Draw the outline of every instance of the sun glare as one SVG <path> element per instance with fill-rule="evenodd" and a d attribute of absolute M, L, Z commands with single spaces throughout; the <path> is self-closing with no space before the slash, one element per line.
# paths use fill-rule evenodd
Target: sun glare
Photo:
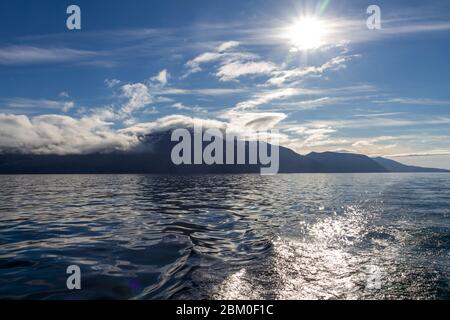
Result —
<path fill-rule="evenodd" d="M 310 50 L 317 49 L 324 45 L 326 40 L 326 37 L 328 33 L 327 26 L 325 22 L 313 17 L 306 17 L 300 19 L 291 26 L 287 28 L 285 36 L 290 42 L 294 50 Z"/>

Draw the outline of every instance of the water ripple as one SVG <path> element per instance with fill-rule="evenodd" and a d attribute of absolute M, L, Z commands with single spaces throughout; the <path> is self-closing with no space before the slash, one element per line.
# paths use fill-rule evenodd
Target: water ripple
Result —
<path fill-rule="evenodd" d="M 319 175 L 295 174 L 270 177 L 254 175 L 184 176 L 107 175 L 0 176 L 0 298 L 19 299 L 247 299 L 421 299 L 450 299 L 450 176 L 443 174 L 377 174 Z M 82 272 L 82 291 L 66 290 L 66 267 L 72 264 L 80 265 Z"/>

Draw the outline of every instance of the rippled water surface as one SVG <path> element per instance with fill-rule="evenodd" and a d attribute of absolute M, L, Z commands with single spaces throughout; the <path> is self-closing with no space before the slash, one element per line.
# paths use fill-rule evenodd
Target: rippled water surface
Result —
<path fill-rule="evenodd" d="M 356 298 L 397 299 L 401 298 L 450 299 L 450 174 L 373 174 L 311 175 L 299 174 L 274 176 L 244 175 L 195 176 L 95 175 L 41 176 L 0 176 L 0 298 L 55 299 L 202 299 L 206 298 L 219 299 L 352 299 Z M 80 265 L 82 290 L 66 290 L 66 268 L 72 264 Z"/>

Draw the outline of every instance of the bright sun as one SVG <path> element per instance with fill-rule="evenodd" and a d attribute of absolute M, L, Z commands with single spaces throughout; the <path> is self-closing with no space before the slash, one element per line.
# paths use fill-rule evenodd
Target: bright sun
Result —
<path fill-rule="evenodd" d="M 326 38 L 328 32 L 326 23 L 316 18 L 312 17 L 305 17 L 300 19 L 292 25 L 286 29 L 285 37 L 290 41 L 295 50 L 310 50 L 317 49 L 325 44 Z"/>

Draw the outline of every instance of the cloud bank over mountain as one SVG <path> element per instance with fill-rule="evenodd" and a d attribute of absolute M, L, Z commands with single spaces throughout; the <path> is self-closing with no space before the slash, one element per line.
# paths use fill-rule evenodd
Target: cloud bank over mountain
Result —
<path fill-rule="evenodd" d="M 307 33 L 297 28 L 305 18 L 295 9 L 280 17 L 275 9 L 273 18 L 246 20 L 230 18 L 220 22 L 192 21 L 188 13 L 182 22 L 174 21 L 165 27 L 154 26 L 147 20 L 140 29 L 121 24 L 114 30 L 92 30 L 88 28 L 79 33 L 63 34 L 56 33 L 16 34 L 6 39 L 0 46 L 2 93 L 0 99 L 0 153 L 79 154 L 136 150 L 145 135 L 170 128 L 191 127 L 196 123 L 252 138 L 264 136 L 263 132 L 275 129 L 280 144 L 302 154 L 338 150 L 375 156 L 414 158 L 419 162 L 432 157 L 439 159 L 439 165 L 450 163 L 450 153 L 448 127 L 450 123 L 448 87 L 445 50 L 435 51 L 433 61 L 421 51 L 411 52 L 406 45 L 414 39 L 418 46 L 433 48 L 446 44 L 448 24 L 441 20 L 443 12 L 427 6 L 407 12 L 395 5 L 384 13 L 382 30 L 368 30 L 364 22 L 366 12 L 339 10 L 331 4 L 328 13 L 314 14 L 310 12 L 308 18 L 314 28 Z M 435 72 L 442 74 L 440 83 L 430 79 Z M 423 90 L 405 90 L 414 86 Z M 395 56 L 403 57 L 401 61 L 396 61 Z"/>

